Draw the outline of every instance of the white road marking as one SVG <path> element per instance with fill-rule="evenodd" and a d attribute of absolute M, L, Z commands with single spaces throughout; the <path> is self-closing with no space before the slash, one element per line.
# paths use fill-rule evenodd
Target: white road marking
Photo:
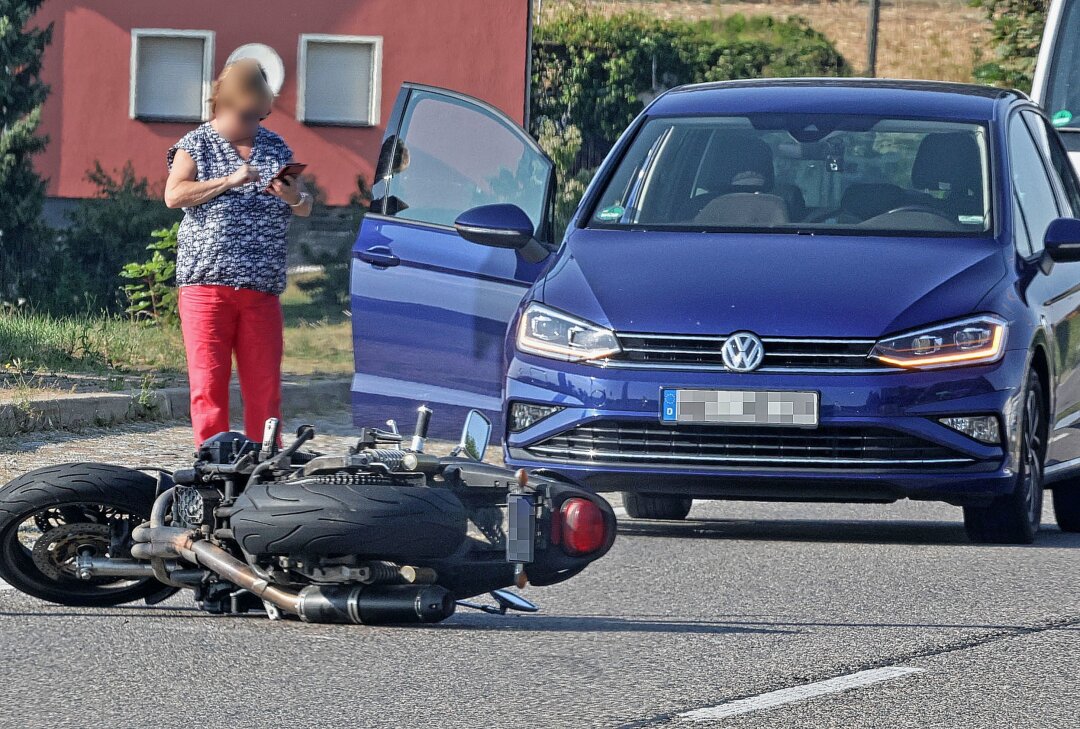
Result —
<path fill-rule="evenodd" d="M 623 519 L 626 518 L 630 518 L 624 507 L 616 506 L 612 509 L 617 518 Z"/>
<path fill-rule="evenodd" d="M 9 590 L 15 589 L 12 586 L 0 580 L 0 591 Z"/>
<path fill-rule="evenodd" d="M 676 716 L 680 719 L 693 722 L 711 721 L 756 711 L 772 708 L 829 694 L 867 686 L 923 671 L 924 669 L 908 667 L 895 666 L 867 670 L 817 682 L 778 690 L 734 701 L 681 713 Z"/>

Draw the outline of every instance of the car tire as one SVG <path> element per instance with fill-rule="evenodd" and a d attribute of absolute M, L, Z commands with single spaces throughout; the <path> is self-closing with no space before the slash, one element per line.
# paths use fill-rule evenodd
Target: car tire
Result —
<path fill-rule="evenodd" d="M 1072 533 L 1080 532 L 1080 480 L 1072 480 L 1055 484 L 1052 490 L 1053 503 L 1056 520 L 1061 531 Z"/>
<path fill-rule="evenodd" d="M 997 497 L 987 506 L 964 506 L 964 525 L 969 538 L 973 543 L 996 544 L 1029 544 L 1033 542 L 1040 524 L 1043 499 L 1043 467 L 1046 449 L 1048 424 L 1042 385 L 1034 371 L 1028 373 L 1023 396 L 1023 418 L 1020 449 L 1020 466 L 1014 491 Z"/>
<path fill-rule="evenodd" d="M 693 501 L 690 497 L 648 495 L 631 492 L 622 492 L 624 508 L 631 518 L 661 520 L 682 520 L 686 518 L 692 506 Z"/>

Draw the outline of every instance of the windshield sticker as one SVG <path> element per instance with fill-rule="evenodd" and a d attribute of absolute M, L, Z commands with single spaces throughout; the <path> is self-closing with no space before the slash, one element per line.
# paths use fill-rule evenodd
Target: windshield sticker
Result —
<path fill-rule="evenodd" d="M 1066 109 L 1055 112 L 1051 118 L 1052 126 L 1059 127 L 1067 125 L 1073 120 L 1073 113 Z"/>
<path fill-rule="evenodd" d="M 616 205 L 605 208 L 598 212 L 596 216 L 599 220 L 607 222 L 619 220 L 625 212 L 624 208 L 617 205 Z"/>

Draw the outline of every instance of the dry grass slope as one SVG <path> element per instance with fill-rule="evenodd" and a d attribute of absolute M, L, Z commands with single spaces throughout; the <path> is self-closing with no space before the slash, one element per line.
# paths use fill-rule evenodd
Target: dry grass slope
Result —
<path fill-rule="evenodd" d="M 962 0 L 886 0 L 881 8 L 877 75 L 882 77 L 915 78 L 970 82 L 972 69 L 980 58 L 988 55 L 987 25 L 980 9 L 970 7 Z M 644 11 L 667 17 L 691 19 L 709 19 L 738 13 L 771 15 L 781 18 L 796 14 L 806 18 L 814 28 L 824 33 L 855 68 L 861 72 L 866 66 L 867 5 L 853 0 L 754 2 L 705 0 L 545 0 L 544 13 L 562 6 L 573 5 L 601 12 Z"/>

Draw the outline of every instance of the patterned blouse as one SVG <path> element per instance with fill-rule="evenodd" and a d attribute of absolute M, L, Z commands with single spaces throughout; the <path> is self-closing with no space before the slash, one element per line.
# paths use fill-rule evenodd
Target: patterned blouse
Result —
<path fill-rule="evenodd" d="M 260 180 L 227 191 L 215 198 L 196 206 L 185 208 L 178 236 L 176 277 L 178 285 L 219 285 L 253 290 L 278 295 L 284 291 L 286 284 L 286 233 L 293 213 L 287 203 L 264 190 L 283 165 L 292 160 L 292 152 L 280 136 L 260 126 L 256 134 L 248 164 L 259 172 Z M 233 146 L 208 123 L 204 123 L 178 141 L 168 152 L 168 165 L 171 170 L 176 151 L 183 148 L 197 164 L 196 180 L 203 181 L 227 176 L 237 170 L 244 162 Z"/>

